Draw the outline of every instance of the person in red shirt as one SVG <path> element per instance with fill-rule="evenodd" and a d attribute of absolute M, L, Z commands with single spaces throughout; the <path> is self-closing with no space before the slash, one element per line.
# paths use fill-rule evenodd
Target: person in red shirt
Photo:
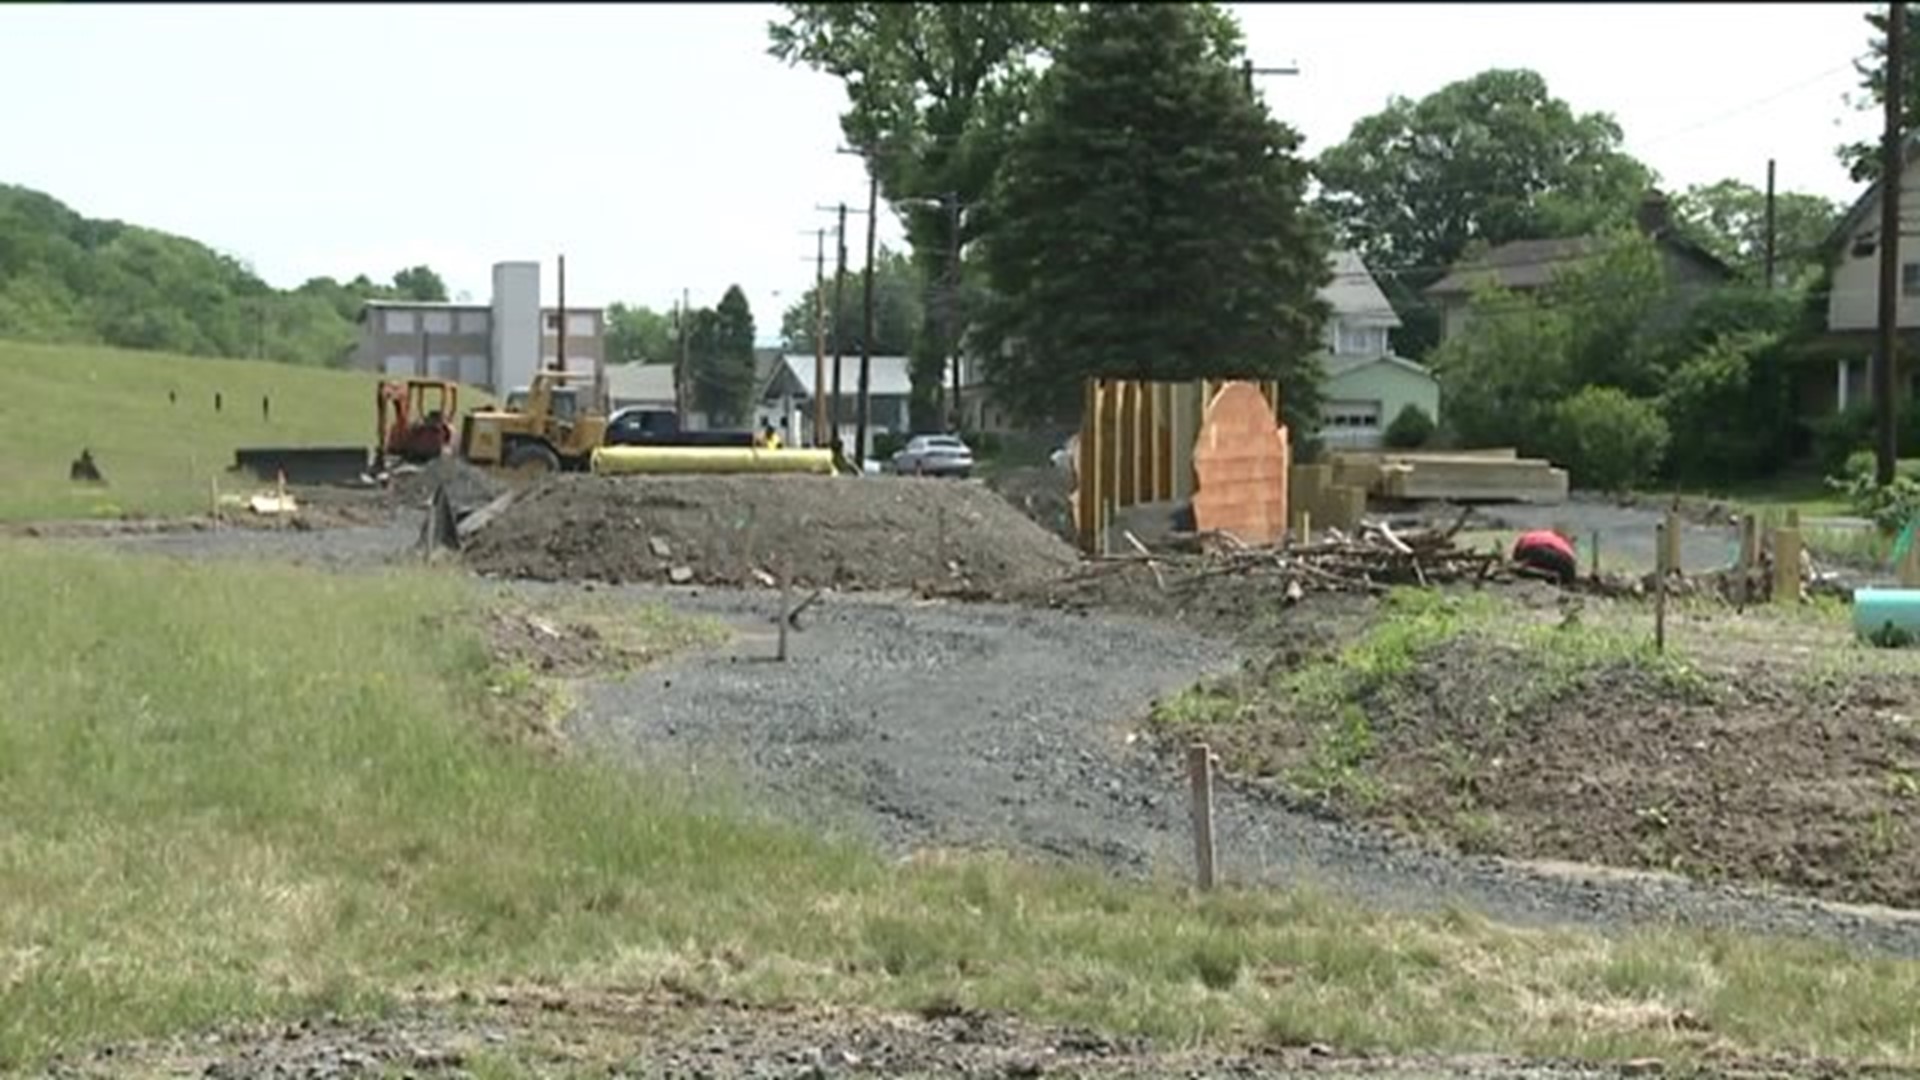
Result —
<path fill-rule="evenodd" d="M 1577 579 L 1578 563 L 1576 551 L 1571 541 L 1555 530 L 1543 529 L 1525 532 L 1516 540 L 1511 557 L 1515 563 L 1546 573 L 1563 585 L 1570 585 Z"/>

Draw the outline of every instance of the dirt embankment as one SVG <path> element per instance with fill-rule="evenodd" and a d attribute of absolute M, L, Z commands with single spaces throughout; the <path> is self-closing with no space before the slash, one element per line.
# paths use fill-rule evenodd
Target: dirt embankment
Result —
<path fill-rule="evenodd" d="M 1920 689 L 1912 673 L 1846 658 L 1845 632 L 1782 621 L 1744 624 L 1745 633 L 1782 636 L 1712 653 L 1658 657 L 1642 647 L 1594 646 L 1599 627 L 1505 606 L 1480 626 L 1435 633 L 1407 621 L 1378 621 L 1369 632 L 1299 648 L 1160 712 L 1167 730 L 1209 739 L 1235 771 L 1322 801 L 1342 817 L 1375 822 L 1470 853 L 1677 873 L 1703 880 L 1774 886 L 1829 900 L 1920 909 L 1920 846 L 1915 843 L 1920 794 Z M 1838 636 L 1832 656 L 1819 656 L 1820 637 Z M 1516 638 L 1512 626 L 1530 620 L 1542 623 Z"/>
<path fill-rule="evenodd" d="M 466 553 L 470 566 L 483 573 L 528 579 L 766 586 L 786 572 L 795 586 L 875 590 L 906 589 L 996 595 L 1018 584 L 1049 580 L 1075 563 L 1075 553 L 992 492 L 977 485 L 890 477 L 736 476 L 644 477 L 560 476 L 530 491 L 472 539 Z"/>

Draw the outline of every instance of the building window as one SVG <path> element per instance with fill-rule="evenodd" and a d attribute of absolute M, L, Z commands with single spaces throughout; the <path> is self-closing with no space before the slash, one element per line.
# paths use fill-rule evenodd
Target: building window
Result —
<path fill-rule="evenodd" d="M 483 311 L 459 312 L 458 319 L 458 329 L 461 334 L 483 334 L 488 332 L 490 328 L 489 314 Z"/>
<path fill-rule="evenodd" d="M 1322 411 L 1323 425 L 1328 428 L 1349 430 L 1360 429 L 1377 429 L 1380 424 L 1381 404 L 1377 401 L 1333 401 L 1326 404 Z"/>
<path fill-rule="evenodd" d="M 413 313 L 409 311 L 396 311 L 390 310 L 384 313 L 384 326 L 387 334 L 410 334 L 414 332 L 415 328 Z"/>
<path fill-rule="evenodd" d="M 595 336 L 595 318 L 589 314 L 573 314 L 568 316 L 568 336 L 576 338 L 591 338 Z"/>
<path fill-rule="evenodd" d="M 436 312 L 427 312 L 422 314 L 423 329 L 425 333 L 436 335 L 451 334 L 453 326 L 451 313 L 442 311 Z"/>
<path fill-rule="evenodd" d="M 550 335 L 557 334 L 559 326 L 559 321 L 558 314 L 553 312 L 548 312 L 543 314 L 543 328 L 545 333 Z"/>
<path fill-rule="evenodd" d="M 1920 263 L 1904 263 L 1901 268 L 1901 290 L 1904 297 L 1913 297 L 1920 296 Z"/>
<path fill-rule="evenodd" d="M 1340 355 L 1373 356 L 1384 354 L 1386 350 L 1386 333 L 1384 328 L 1339 324 L 1336 329 L 1335 352 Z"/>

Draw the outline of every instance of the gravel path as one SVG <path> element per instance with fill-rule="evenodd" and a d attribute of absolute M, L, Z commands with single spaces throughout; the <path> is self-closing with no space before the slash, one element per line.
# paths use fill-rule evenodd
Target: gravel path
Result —
<path fill-rule="evenodd" d="M 621 592 L 725 619 L 741 629 L 732 644 L 664 667 L 600 684 L 587 693 L 577 731 L 592 742 L 625 747 L 647 761 L 727 762 L 783 812 L 851 825 L 896 855 L 919 846 L 990 845 L 1101 863 L 1121 874 L 1191 873 L 1184 779 L 1145 739 L 1132 739 L 1150 699 L 1239 660 L 1232 648 L 1168 626 L 981 605 L 910 605 L 871 597 L 826 599 L 806 614 L 786 665 L 772 662 L 771 596 L 633 588 Z M 1251 883 L 1313 882 L 1397 910 L 1471 909 L 1513 922 L 1614 928 L 1675 923 L 1824 937 L 1867 948 L 1920 956 L 1920 917 L 1868 913 L 1669 878 L 1540 868 L 1437 852 L 1227 784 L 1218 794 L 1217 832 L 1224 877 Z"/>
<path fill-rule="evenodd" d="M 985 605 L 925 604 L 870 595 L 825 598 L 805 615 L 788 664 L 773 663 L 772 594 L 634 586 L 618 593 L 722 618 L 740 631 L 726 647 L 587 688 L 577 726 L 581 736 L 654 762 L 690 762 L 733 769 L 777 811 L 856 831 L 896 854 L 924 845 L 985 845 L 1102 864 L 1120 874 L 1191 873 L 1185 784 L 1177 766 L 1135 737 L 1150 700 L 1240 660 L 1233 648 L 1173 626 Z M 1546 869 L 1442 853 L 1373 830 L 1332 821 L 1281 798 L 1227 783 L 1218 792 L 1217 831 L 1224 878 L 1252 883 L 1314 882 L 1398 910 L 1469 909 L 1514 922 L 1611 928 L 1672 923 L 1818 936 L 1864 948 L 1920 957 L 1920 915 L 1867 912 L 1668 878 Z M 333 568 L 406 560 L 419 520 L 408 514 L 393 525 L 309 532 L 141 535 L 102 541 L 116 547 L 195 557 L 284 559 Z M 531 593 L 573 586 L 522 583 Z"/>

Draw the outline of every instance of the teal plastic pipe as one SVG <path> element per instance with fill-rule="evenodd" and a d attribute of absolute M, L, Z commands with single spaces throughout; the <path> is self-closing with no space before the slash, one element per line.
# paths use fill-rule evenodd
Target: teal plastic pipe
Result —
<path fill-rule="evenodd" d="M 1920 589 L 1861 588 L 1854 591 L 1852 604 L 1854 629 L 1858 637 L 1868 640 L 1884 637 L 1887 644 L 1920 644 Z"/>

